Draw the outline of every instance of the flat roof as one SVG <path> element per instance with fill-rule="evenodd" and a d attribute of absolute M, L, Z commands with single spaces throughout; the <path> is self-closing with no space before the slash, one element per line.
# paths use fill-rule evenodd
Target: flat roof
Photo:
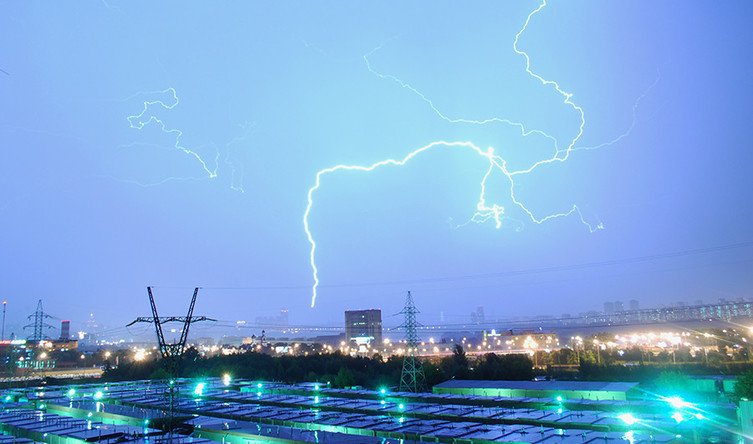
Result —
<path fill-rule="evenodd" d="M 438 388 L 463 389 L 502 389 L 525 390 L 566 391 L 599 391 L 626 392 L 636 387 L 640 384 L 636 382 L 610 382 L 588 381 L 498 381 L 476 380 L 449 380 L 434 386 Z"/>

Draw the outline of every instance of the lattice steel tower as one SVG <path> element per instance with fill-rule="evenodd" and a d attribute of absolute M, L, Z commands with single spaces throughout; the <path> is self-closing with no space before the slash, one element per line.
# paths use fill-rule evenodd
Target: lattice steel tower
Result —
<path fill-rule="evenodd" d="M 200 287 L 195 288 L 186 316 L 159 316 L 151 287 L 147 287 L 148 295 L 153 317 L 139 317 L 127 326 L 137 323 L 153 323 L 155 328 L 162 361 L 170 378 L 166 392 L 169 402 L 166 428 L 168 433 L 166 443 L 173 443 L 173 430 L 176 423 L 175 416 L 175 401 L 178 396 L 178 387 L 174 380 L 178 375 L 181 361 L 185 353 L 189 329 L 192 323 L 202 321 L 215 321 L 205 316 L 192 316 Z M 163 325 L 172 322 L 182 323 L 179 340 L 170 343 L 166 341 L 163 331 Z"/>
<path fill-rule="evenodd" d="M 28 316 L 28 320 L 33 320 L 33 322 L 23 327 L 23 329 L 31 329 L 32 333 L 27 339 L 31 341 L 41 341 L 50 337 L 44 333 L 48 330 L 56 328 L 51 325 L 45 323 L 45 319 L 53 318 L 44 312 L 41 298 L 38 302 L 36 311 L 32 314 Z"/>
<path fill-rule="evenodd" d="M 399 314 L 403 314 L 405 318 L 404 322 L 400 327 L 405 328 L 406 345 L 407 349 L 404 359 L 399 390 L 410 392 L 420 392 L 426 390 L 426 382 L 420 360 L 416 359 L 415 354 L 420 342 L 416 328 L 420 325 L 417 321 L 416 316 L 419 312 L 415 305 L 410 291 L 408 291 L 404 308 Z"/>
<path fill-rule="evenodd" d="M 130 326 L 136 323 L 153 323 L 155 328 L 160 352 L 164 362 L 171 377 L 175 377 L 178 365 L 185 352 L 189 329 L 192 323 L 202 321 L 215 321 L 205 316 L 193 316 L 193 313 L 199 288 L 195 288 L 189 307 L 188 312 L 186 316 L 159 316 L 151 287 L 147 287 L 148 295 L 153 317 L 140 317 L 128 324 Z M 163 325 L 172 322 L 182 323 L 183 325 L 180 331 L 180 338 L 176 341 L 169 344 L 166 340 L 163 331 Z"/>

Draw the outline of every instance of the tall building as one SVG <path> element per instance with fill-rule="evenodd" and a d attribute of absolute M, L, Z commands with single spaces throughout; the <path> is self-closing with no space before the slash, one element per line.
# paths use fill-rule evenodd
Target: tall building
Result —
<path fill-rule="evenodd" d="M 484 324 L 485 322 L 485 315 L 483 306 L 478 306 L 474 312 L 471 312 L 471 323 L 474 324 Z"/>
<path fill-rule="evenodd" d="M 346 342 L 355 341 L 359 343 L 363 343 L 382 344 L 382 322 L 380 309 L 368 309 L 366 310 L 353 310 L 345 311 L 345 326 Z"/>
<path fill-rule="evenodd" d="M 629 308 L 631 311 L 635 311 L 639 310 L 639 301 L 634 299 L 633 299 L 629 301 Z"/>
<path fill-rule="evenodd" d="M 63 341 L 69 341 L 70 339 L 70 321 L 68 320 L 62 320 L 61 323 L 61 327 L 60 340 Z"/>
<path fill-rule="evenodd" d="M 622 301 L 614 301 L 614 311 L 617 312 L 623 312 L 624 310 L 624 306 Z"/>
<path fill-rule="evenodd" d="M 604 302 L 604 313 L 609 314 L 610 314 L 614 313 L 615 309 L 614 302 L 608 301 L 606 302 Z"/>

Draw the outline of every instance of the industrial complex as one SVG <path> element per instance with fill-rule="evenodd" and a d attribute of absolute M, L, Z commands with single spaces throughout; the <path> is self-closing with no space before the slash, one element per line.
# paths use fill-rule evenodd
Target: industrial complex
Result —
<path fill-rule="evenodd" d="M 614 393 L 629 393 L 632 388 L 576 382 L 543 384 L 533 397 L 496 392 L 487 396 L 470 393 L 479 381 L 465 381 L 462 386 L 447 384 L 435 388 L 433 393 L 393 392 L 389 390 L 335 389 L 324 383 L 285 384 L 246 380 L 234 380 L 228 375 L 222 378 L 122 382 L 8 389 L 2 393 L 4 402 L 0 423 L 3 442 L 100 443 L 192 442 L 253 443 L 394 443 L 429 442 L 458 443 L 525 442 L 548 443 L 645 443 L 698 442 L 728 442 L 729 436 L 719 435 L 735 423 L 735 408 L 730 404 L 692 404 L 677 398 L 651 399 L 636 393 L 628 399 L 608 399 Z M 512 383 L 497 380 L 499 386 Z M 446 393 L 452 387 L 457 393 Z"/>

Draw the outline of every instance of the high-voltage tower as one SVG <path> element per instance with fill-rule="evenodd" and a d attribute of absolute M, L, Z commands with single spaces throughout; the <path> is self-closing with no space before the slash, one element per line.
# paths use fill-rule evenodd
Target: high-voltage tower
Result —
<path fill-rule="evenodd" d="M 166 429 L 168 433 L 167 442 L 173 443 L 173 431 L 175 424 L 175 400 L 178 396 L 176 384 L 174 380 L 177 376 L 180 362 L 184 355 L 190 326 L 195 322 L 216 320 L 203 316 L 192 316 L 200 287 L 195 288 L 186 316 L 159 317 L 151 286 L 147 288 L 148 295 L 152 313 L 152 317 L 139 317 L 126 326 L 130 326 L 136 323 L 153 323 L 156 331 L 161 358 L 170 378 L 167 387 L 166 395 L 169 401 Z M 166 341 L 163 331 L 163 324 L 178 322 L 183 324 L 178 340 L 170 343 Z"/>
<path fill-rule="evenodd" d="M 186 316 L 175 316 L 159 317 L 151 286 L 147 287 L 148 295 L 152 313 L 152 317 L 139 317 L 126 326 L 130 326 L 136 323 L 153 323 L 155 328 L 160 352 L 163 359 L 166 363 L 169 371 L 175 371 L 177 363 L 183 356 L 185 352 L 189 329 L 192 323 L 203 321 L 216 321 L 205 316 L 193 316 L 196 299 L 199 291 L 199 287 L 195 288 Z M 178 340 L 170 343 L 166 341 L 163 331 L 163 324 L 178 322 L 183 324 Z"/>
<path fill-rule="evenodd" d="M 31 341 L 41 341 L 45 339 L 49 339 L 49 336 L 45 332 L 50 329 L 54 329 L 55 327 L 46 323 L 45 324 L 45 319 L 53 318 L 52 316 L 44 312 L 41 298 L 38 302 L 36 311 L 32 314 L 28 316 L 28 320 L 33 320 L 33 322 L 23 327 L 24 330 L 29 329 L 33 332 L 31 334 L 27 339 Z"/>
<path fill-rule="evenodd" d="M 417 331 L 418 326 L 420 325 L 417 321 L 416 316 L 419 312 L 415 305 L 410 291 L 408 291 L 404 308 L 399 314 L 404 314 L 404 322 L 400 327 L 405 329 L 406 347 L 406 353 L 404 358 L 399 389 L 400 391 L 413 392 L 420 392 L 426 390 L 426 382 L 421 363 L 415 356 L 417 350 L 420 342 Z"/>

